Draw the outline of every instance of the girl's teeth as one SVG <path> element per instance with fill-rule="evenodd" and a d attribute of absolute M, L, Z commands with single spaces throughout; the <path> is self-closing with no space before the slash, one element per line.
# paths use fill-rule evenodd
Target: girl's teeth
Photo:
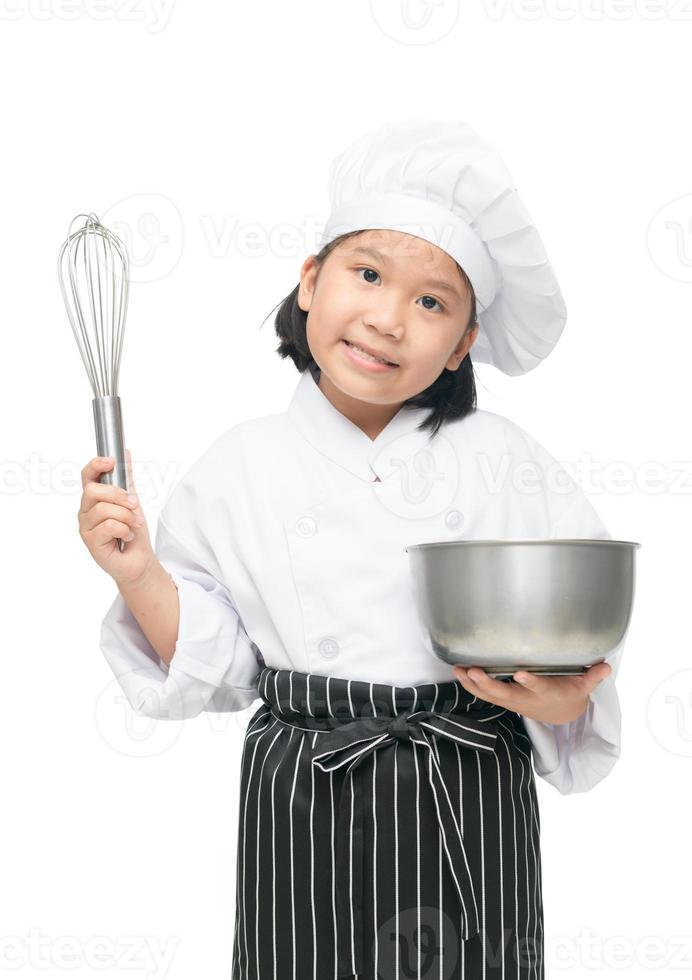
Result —
<path fill-rule="evenodd" d="M 370 360 L 385 364 L 390 363 L 385 360 L 381 358 L 376 357 L 364 351 L 356 345 L 351 343 L 350 346 L 355 350 L 362 356 Z"/>

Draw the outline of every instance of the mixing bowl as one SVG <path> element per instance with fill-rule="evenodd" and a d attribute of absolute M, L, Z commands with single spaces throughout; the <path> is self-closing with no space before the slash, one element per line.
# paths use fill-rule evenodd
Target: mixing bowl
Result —
<path fill-rule="evenodd" d="M 518 670 L 548 675 L 575 674 L 606 658 L 623 639 L 629 626 L 634 594 L 636 542 L 601 539 L 490 539 L 424 543 L 407 546 L 418 613 L 436 656 L 452 665 L 480 666 L 491 676 L 510 676 Z"/>

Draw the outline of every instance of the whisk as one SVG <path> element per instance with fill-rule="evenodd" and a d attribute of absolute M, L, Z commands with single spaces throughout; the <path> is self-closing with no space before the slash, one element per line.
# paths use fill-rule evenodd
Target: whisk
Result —
<path fill-rule="evenodd" d="M 67 237 L 60 250 L 58 260 L 58 275 L 68 316 L 94 395 L 92 402 L 98 455 L 115 457 L 113 470 L 101 474 L 100 481 L 128 489 L 121 407 L 118 391 L 119 372 L 128 299 L 128 258 L 126 249 L 118 237 L 100 223 L 98 217 L 93 213 L 77 215 L 70 224 Z M 123 552 L 125 541 L 117 538 L 119 551 Z M 73 232 L 73 225 L 82 218 L 84 223 Z"/>

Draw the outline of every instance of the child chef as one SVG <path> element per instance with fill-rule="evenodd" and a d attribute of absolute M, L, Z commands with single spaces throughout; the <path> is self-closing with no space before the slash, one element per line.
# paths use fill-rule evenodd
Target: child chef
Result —
<path fill-rule="evenodd" d="M 609 533 L 576 483 L 534 439 L 507 417 L 477 409 L 471 356 L 515 377 L 532 369 L 553 350 L 565 323 L 564 301 L 540 239 L 498 151 L 464 122 L 411 119 L 391 122 L 361 137 L 334 160 L 330 173 L 331 210 L 319 252 L 303 261 L 299 283 L 276 313 L 277 352 L 294 363 L 300 377 L 285 411 L 239 422 L 219 436 L 182 477 L 161 511 L 153 549 L 141 505 L 134 494 L 97 481 L 113 460 L 93 459 L 84 469 L 79 533 L 98 564 L 112 576 L 119 591 L 102 624 L 101 648 L 135 713 L 154 718 L 182 719 L 207 711 L 238 711 L 261 699 L 245 733 L 240 786 L 233 978 L 257 980 L 400 976 L 544 978 L 540 830 L 534 771 L 563 793 L 585 792 L 608 774 L 620 754 L 620 712 L 614 684 L 622 648 L 580 676 L 536 676 L 520 670 L 505 680 L 451 666 L 434 656 L 417 615 L 406 545 L 477 538 L 610 538 Z M 530 467 L 534 480 L 516 479 Z"/>

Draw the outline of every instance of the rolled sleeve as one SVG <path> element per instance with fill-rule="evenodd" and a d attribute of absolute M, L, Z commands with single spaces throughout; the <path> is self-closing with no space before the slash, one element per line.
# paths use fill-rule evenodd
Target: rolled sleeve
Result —
<path fill-rule="evenodd" d="M 615 684 L 625 645 L 625 637 L 605 659 L 613 670 L 589 696 L 586 710 L 574 721 L 562 724 L 549 724 L 521 716 L 532 746 L 533 762 L 536 773 L 564 795 L 590 790 L 610 773 L 621 754 L 621 712 L 618 694 Z M 560 469 L 558 482 L 561 492 L 546 491 L 547 518 L 550 538 L 613 539 L 588 498 L 572 478 L 543 447 L 522 431 L 525 443 L 529 446 L 530 455 L 546 471 L 548 466 Z"/>
<path fill-rule="evenodd" d="M 612 672 L 589 696 L 587 710 L 578 718 L 566 724 L 549 724 L 521 717 L 532 745 L 533 762 L 536 773 L 564 795 L 588 791 L 610 773 L 621 754 L 621 711 L 615 682 L 625 642 L 624 640 L 605 659 L 611 666 Z"/>
<path fill-rule="evenodd" d="M 161 563 L 171 576 L 177 588 L 180 608 L 178 637 L 170 666 L 159 658 L 120 594 L 116 597 L 102 622 L 100 641 L 101 649 L 132 708 L 138 715 L 161 719 L 180 719 L 193 717 L 204 711 L 240 711 L 259 697 L 256 684 L 263 662 L 260 652 L 248 637 L 228 589 L 195 559 L 190 546 L 183 543 L 167 524 L 162 514 L 158 521 L 155 550 Z"/>

